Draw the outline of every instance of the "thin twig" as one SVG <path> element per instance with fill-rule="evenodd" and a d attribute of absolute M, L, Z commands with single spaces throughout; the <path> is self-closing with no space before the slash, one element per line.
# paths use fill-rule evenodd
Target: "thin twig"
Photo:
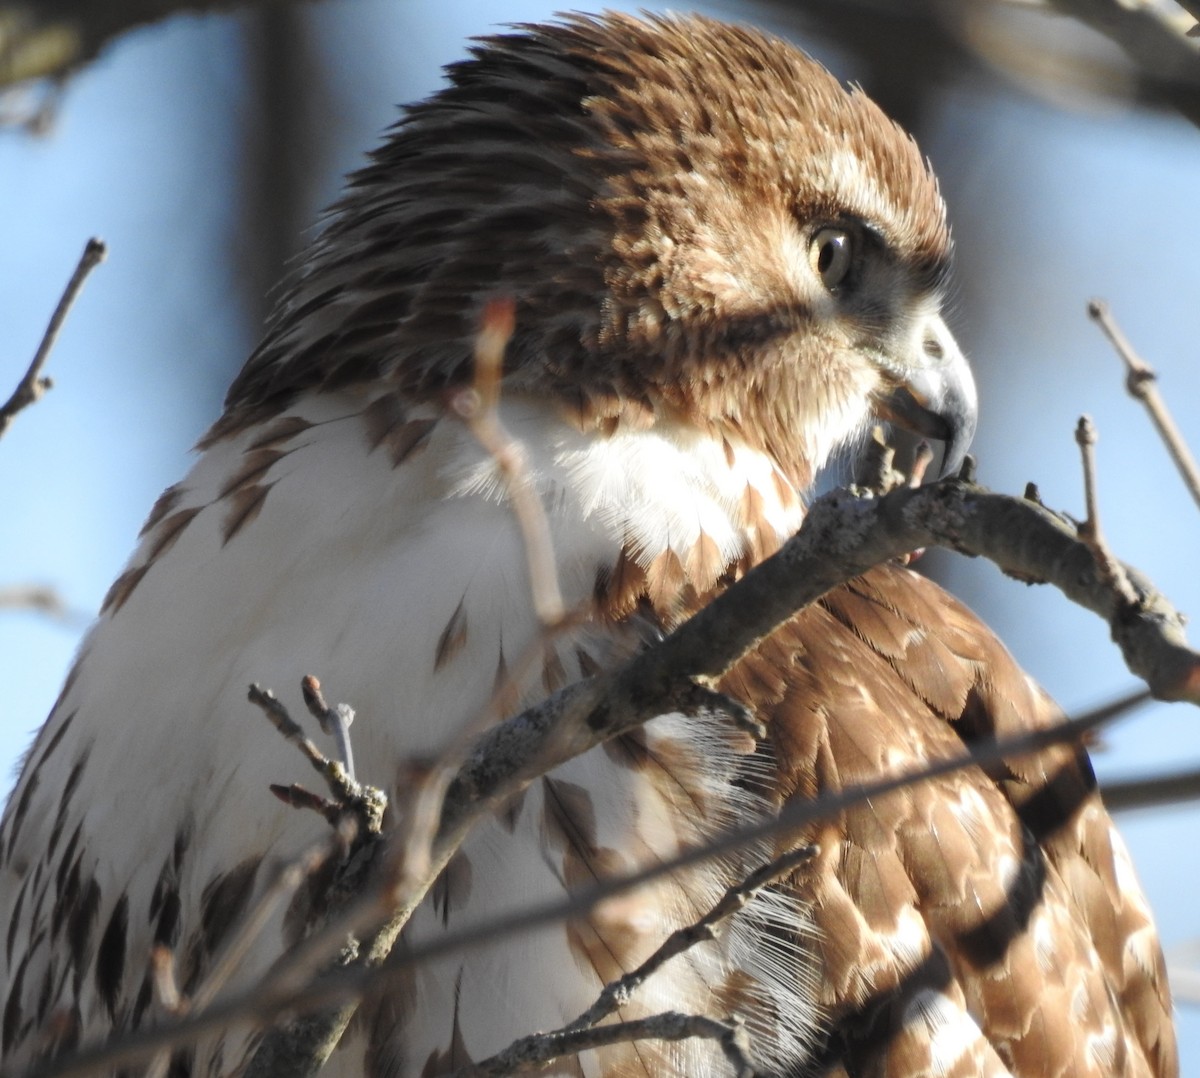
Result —
<path fill-rule="evenodd" d="M 736 1020 L 722 1021 L 706 1016 L 673 1012 L 665 1012 L 648 1017 L 580 1030 L 565 1030 L 522 1038 L 503 1053 L 481 1063 L 466 1066 L 453 1072 L 450 1078 L 495 1078 L 537 1071 L 553 1060 L 591 1049 L 617 1044 L 648 1040 L 674 1041 L 696 1038 L 717 1040 L 736 1078 L 754 1078 L 756 1073 L 751 1062 L 748 1039 L 744 1026 Z"/>
<path fill-rule="evenodd" d="M 1079 529 L 1079 533 L 1087 541 L 1104 547 L 1099 520 L 1094 447 L 1098 438 L 1094 424 L 1089 415 L 1082 415 L 1078 420 L 1075 437 L 1076 441 L 1080 448 L 1084 483 L 1086 519 Z"/>
<path fill-rule="evenodd" d="M 775 883 L 815 856 L 816 847 L 803 846 L 762 865 L 729 888 L 718 902 L 700 920 L 674 931 L 660 947 L 635 970 L 606 985 L 593 1005 L 565 1028 L 565 1033 L 594 1026 L 629 1002 L 635 992 L 670 959 L 701 943 L 716 939 L 721 922 L 744 908 L 763 889 Z"/>
<path fill-rule="evenodd" d="M 580 612 L 567 613 L 558 580 L 551 531 L 542 502 L 527 473 L 524 448 L 503 426 L 498 411 L 505 353 L 515 327 L 515 304 L 511 298 L 499 298 L 486 303 L 474 342 L 474 375 L 472 385 L 452 395 L 448 409 L 458 416 L 493 461 L 504 484 L 525 552 L 533 607 L 541 629 L 519 660 L 516 671 L 507 671 L 484 708 L 464 724 L 438 754 L 436 763 L 413 767 L 414 777 L 399 823 L 405 837 L 393 847 L 403 851 L 404 863 L 397 874 L 401 879 L 415 880 L 427 876 L 447 787 L 460 766 L 472 739 L 482 730 L 496 723 L 515 701 L 520 677 L 542 655 L 552 636 L 580 622 Z"/>
<path fill-rule="evenodd" d="M 918 487 L 923 483 L 926 473 L 934 458 L 934 453 L 929 441 L 921 440 L 916 447 L 910 472 L 907 482 L 910 487 Z"/>
<path fill-rule="evenodd" d="M 325 912 L 318 948 L 311 937 L 281 957 L 259 984 L 284 997 L 315 978 L 329 956 L 336 954 L 335 968 L 353 968 L 362 948 L 348 925 L 363 890 L 372 889 L 375 903 L 385 903 L 392 886 L 388 858 L 381 856 L 383 820 L 388 798 L 380 789 L 356 782 L 341 762 L 327 759 L 292 720 L 285 706 L 269 691 L 252 684 L 247 697 L 260 708 L 285 738 L 295 744 L 323 777 L 335 799 L 330 803 L 299 787 L 271 787 L 273 793 L 294 805 L 320 810 L 337 832 L 337 847 L 347 854 L 322 894 Z M 292 1019 L 269 1030 L 258 1042 L 253 1055 L 240 1072 L 246 1078 L 316 1073 L 338 1044 L 358 1005 L 349 999 L 340 1006 L 313 1013 L 298 1008 Z M 233 971 L 280 902 L 311 875 L 316 856 L 307 862 L 299 862 L 266 894 L 214 971 L 214 978 L 219 984 Z M 327 711 L 317 678 L 307 675 L 302 681 L 302 693 L 311 712 Z M 336 945 L 324 946 L 328 938 L 336 939 Z M 208 1003 L 212 993 L 206 992 L 204 1002 Z"/>
<path fill-rule="evenodd" d="M 515 519 L 522 534 L 535 612 L 544 627 L 551 628 L 561 621 L 566 611 L 558 580 L 549 524 L 543 506 L 527 474 L 523 448 L 504 428 L 498 413 L 499 391 L 505 351 L 514 329 L 515 307 L 511 299 L 490 301 L 485 308 L 475 342 L 475 378 L 471 387 L 454 395 L 450 407 L 467 425 L 474 436 L 495 462 L 505 485 Z"/>
<path fill-rule="evenodd" d="M 70 310 L 78 296 L 88 275 L 106 257 L 107 249 L 104 242 L 94 237 L 89 240 L 55 309 L 37 350 L 25 374 L 8 400 L 0 409 L 0 438 L 5 434 L 17 414 L 40 399 L 52 385 L 52 379 L 42 376 L 41 372 Z"/>
<path fill-rule="evenodd" d="M 1080 448 L 1085 497 L 1086 519 L 1077 529 L 1080 538 L 1090 546 L 1095 557 L 1097 570 L 1105 582 L 1131 607 L 1136 605 L 1137 595 L 1123 567 L 1107 543 L 1100 524 L 1095 457 L 1095 447 L 1098 437 L 1094 423 L 1088 415 L 1082 415 L 1078 421 L 1075 437 Z"/>
<path fill-rule="evenodd" d="M 364 788 L 348 775 L 341 762 L 327 757 L 291 717 L 287 709 L 271 690 L 265 690 L 255 683 L 248 690 L 248 699 L 261 710 L 285 739 L 295 745 L 325 781 L 337 802 L 349 801 L 362 796 Z"/>
<path fill-rule="evenodd" d="M 156 999 L 165 1013 L 175 1015 L 186 1013 L 186 1008 L 178 987 L 175 971 L 174 953 L 167 946 L 155 945 L 150 952 L 150 975 Z M 156 1054 L 147 1067 L 144 1078 L 165 1078 L 170 1061 L 171 1055 L 169 1048 L 164 1048 Z"/>
<path fill-rule="evenodd" d="M 1157 373 L 1136 352 L 1116 321 L 1107 304 L 1100 300 L 1092 300 L 1088 306 L 1088 314 L 1100 327 L 1127 367 L 1126 388 L 1130 395 L 1143 403 L 1195 502 L 1200 508 L 1200 468 L 1178 428 L 1157 387 Z"/>
<path fill-rule="evenodd" d="M 287 861 L 278 871 L 274 880 L 260 897 L 248 916 L 242 919 L 235 934 L 223 948 L 218 958 L 189 999 L 192 1009 L 202 1009 L 210 1005 L 220 990 L 239 967 L 253 944 L 261 935 L 271 918 L 286 901 L 332 857 L 346 850 L 350 836 L 341 834 L 333 837 L 326 837 Z"/>
<path fill-rule="evenodd" d="M 317 719 L 323 732 L 332 737 L 336 743 L 342 765 L 351 781 L 356 781 L 352 745 L 349 731 L 355 716 L 354 710 L 344 702 L 329 706 L 324 698 L 320 682 L 314 675 L 306 675 L 302 680 L 302 697 L 311 714 Z"/>
<path fill-rule="evenodd" d="M 359 783 L 348 776 L 340 763 L 329 759 L 307 738 L 275 695 L 255 684 L 248 690 L 248 698 L 262 710 L 285 739 L 297 745 L 312 765 L 325 779 L 334 798 L 332 803 L 298 786 L 271 786 L 271 791 L 282 800 L 296 807 L 313 809 L 321 813 L 336 830 L 340 847 L 345 851 L 354 843 L 365 844 L 380 839 L 388 798 L 377 788 Z M 301 982 L 344 946 L 347 936 L 353 935 L 365 920 L 362 916 L 353 924 L 344 923 L 327 924 L 305 940 L 276 964 L 273 975 L 279 983 Z M 376 922 L 384 916 L 390 891 L 389 858 L 384 858 L 384 867 L 375 881 L 378 893 L 372 896 L 370 907 L 376 911 Z M 311 708 L 323 703 L 317 678 L 307 674 L 302 683 L 302 694 L 315 697 L 308 703 Z"/>
<path fill-rule="evenodd" d="M 605 986 L 591 1007 L 577 1018 L 558 1030 L 521 1037 L 499 1053 L 453 1073 L 455 1078 L 473 1078 L 520 1073 L 532 1063 L 543 1063 L 581 1049 L 568 1047 L 575 1044 L 572 1035 L 596 1026 L 629 1002 L 635 992 L 669 960 L 699 944 L 717 938 L 721 922 L 740 911 L 765 888 L 774 884 L 815 855 L 816 847 L 804 846 L 765 863 L 729 888 L 718 902 L 700 919 L 673 932 L 656 951 L 637 968 Z M 605 1028 L 631 1030 L 632 1022 Z"/>

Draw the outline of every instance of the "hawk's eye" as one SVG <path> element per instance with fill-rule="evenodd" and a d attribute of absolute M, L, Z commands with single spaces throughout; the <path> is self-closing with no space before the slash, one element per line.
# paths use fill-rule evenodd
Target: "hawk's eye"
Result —
<path fill-rule="evenodd" d="M 814 234 L 809 247 L 810 264 L 828 290 L 833 291 L 845 281 L 852 264 L 852 239 L 850 233 L 843 228 L 825 227 L 820 229 Z"/>

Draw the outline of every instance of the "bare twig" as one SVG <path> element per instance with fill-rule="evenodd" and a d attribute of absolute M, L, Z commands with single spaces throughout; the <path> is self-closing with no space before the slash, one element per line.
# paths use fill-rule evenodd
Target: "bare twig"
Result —
<path fill-rule="evenodd" d="M 346 803 L 362 796 L 365 789 L 349 775 L 341 762 L 327 757 L 304 733 L 302 728 L 291 717 L 287 709 L 270 690 L 265 690 L 255 683 L 248 689 L 248 699 L 262 711 L 284 738 L 296 746 L 327 784 L 336 801 Z"/>
<path fill-rule="evenodd" d="M 474 738 L 506 715 L 516 704 L 519 686 L 530 667 L 544 657 L 544 650 L 554 637 L 580 624 L 591 609 L 566 610 L 558 579 L 551 532 L 545 509 L 528 474 L 523 446 L 508 433 L 500 419 L 499 406 L 504 356 L 515 326 L 515 303 L 507 297 L 486 304 L 474 344 L 474 377 L 471 387 L 454 393 L 448 404 L 492 459 L 503 482 L 525 552 L 533 606 L 541 630 L 498 683 L 487 705 L 458 729 L 433 761 L 409 761 L 412 780 L 403 805 L 399 806 L 396 838 L 392 845 L 393 874 L 400 890 L 424 890 L 434 859 L 433 849 L 443 814 L 443 803 L 447 788 L 461 766 Z M 386 913 L 381 907 L 372 920 Z M 331 938 L 313 944 L 329 945 Z"/>
<path fill-rule="evenodd" d="M 262 710 L 285 739 L 297 745 L 303 754 L 326 781 L 335 800 L 328 800 L 298 785 L 270 787 L 272 793 L 294 807 L 314 810 L 323 815 L 336 832 L 337 847 L 344 851 L 354 844 L 364 845 L 380 837 L 387 804 L 387 796 L 377 788 L 361 784 L 347 776 L 341 764 L 325 757 L 294 721 L 285 707 L 271 691 L 252 684 L 247 697 Z M 276 965 L 273 976 L 282 983 L 291 978 L 301 980 L 339 950 L 350 930 L 342 925 L 331 930 L 329 941 L 321 932 L 307 940 Z M 274 886 L 282 897 L 292 888 L 292 870 L 310 874 L 324 855 L 317 847 L 303 853 L 284 869 Z M 302 690 L 306 696 L 314 695 L 309 707 L 318 707 L 323 702 L 317 678 L 308 675 L 303 680 Z M 270 890 L 261 899 L 265 903 L 272 899 Z"/>
<path fill-rule="evenodd" d="M 1078 421 L 1075 438 L 1080 448 L 1085 494 L 1086 520 L 1077 529 L 1080 538 L 1092 548 L 1098 571 L 1103 579 L 1127 605 L 1136 606 L 1137 595 L 1122 566 L 1109 547 L 1101 529 L 1099 513 L 1095 457 L 1094 449 L 1098 438 L 1094 423 L 1089 416 L 1083 414 Z"/>
<path fill-rule="evenodd" d="M 342 765 L 351 781 L 356 780 L 352 747 L 349 731 L 355 716 L 354 710 L 343 702 L 331 706 L 326 703 L 319 680 L 314 675 L 307 675 L 302 680 L 302 696 L 310 712 L 318 721 L 323 732 L 332 737 L 337 745 Z"/>
<path fill-rule="evenodd" d="M 590 1028 L 564 1030 L 522 1038 L 504 1052 L 485 1061 L 456 1070 L 450 1078 L 495 1078 L 538 1071 L 551 1061 L 587 1050 L 615 1044 L 649 1040 L 675 1041 L 694 1038 L 717 1040 L 736 1078 L 754 1078 L 756 1072 L 751 1064 L 748 1038 L 744 1026 L 735 1019 L 722 1021 L 706 1016 L 673 1012 L 664 1012 L 653 1016 Z"/>
<path fill-rule="evenodd" d="M 557 578 L 553 546 L 544 508 L 527 475 L 522 447 L 504 428 L 498 413 L 499 391 L 504 354 L 514 329 L 515 305 L 511 299 L 492 300 L 486 307 L 475 342 L 475 375 L 472 387 L 454 394 L 450 407 L 467 425 L 475 437 L 496 463 L 508 493 L 513 513 L 523 538 L 535 612 L 544 627 L 553 628 L 564 618 L 565 606 Z"/>
<path fill-rule="evenodd" d="M 379 885 L 359 901 L 352 917 L 325 920 L 276 970 L 280 982 L 318 969 L 342 946 L 347 935 L 370 934 L 362 953 L 363 961 L 373 962 L 386 954 L 414 907 L 412 896 L 423 896 L 440 867 L 434 849 L 443 817 L 444 798 L 475 737 L 516 705 L 517 686 L 531 664 L 541 658 L 552 637 L 579 624 L 584 613 L 564 610 L 549 524 L 539 497 L 527 473 L 523 447 L 509 435 L 500 420 L 498 409 L 504 355 L 515 325 L 515 306 L 506 298 L 486 305 L 475 341 L 475 369 L 472 387 L 454 394 L 449 404 L 494 462 L 505 485 L 526 554 L 533 604 L 542 629 L 493 692 L 488 705 L 456 731 L 434 760 L 408 760 L 409 782 L 403 801 L 396 806 L 396 822 L 384 863 L 377 871 Z M 316 679 L 308 678 L 303 687 L 306 704 L 325 729 L 343 732 L 344 759 L 351 759 L 347 727 L 325 702 Z M 294 805 L 315 809 L 336 820 L 337 809 L 301 787 L 271 787 L 276 794 Z M 330 1011 L 323 1019 L 316 1015 L 304 1033 L 327 1044 L 336 1025 L 344 1024 L 344 1014 Z M 292 1031 L 274 1029 L 265 1039 L 254 1060 L 274 1058 Z M 317 1030 L 322 1020 L 328 1028 L 324 1034 Z"/>
<path fill-rule="evenodd" d="M 105 258 L 107 250 L 103 241 L 93 237 L 88 242 L 62 295 L 27 371 L 6 403 L 0 407 L 0 438 L 4 435 L 18 413 L 40 399 L 53 384 L 50 378 L 42 376 L 41 372 L 66 318 L 91 270 Z"/>
<path fill-rule="evenodd" d="M 337 833 L 337 847 L 344 851 L 355 845 L 363 846 L 380 838 L 388 799 L 381 790 L 358 782 L 347 775 L 341 763 L 324 756 L 290 716 L 286 708 L 271 691 L 252 684 L 247 697 L 261 709 L 285 739 L 297 745 L 305 757 L 325 780 L 335 800 L 329 801 L 298 786 L 272 786 L 270 790 L 284 801 L 297 807 L 314 809 L 322 813 Z M 292 887 L 292 871 L 308 874 L 331 852 L 315 847 L 297 857 L 274 884 L 282 896 Z M 333 946 L 326 950 L 309 956 L 301 946 L 275 967 L 275 976 L 284 980 L 311 958 L 313 970 L 338 947 Z M 302 681 L 302 690 L 311 709 L 324 706 L 319 680 L 308 674 Z M 346 932 L 341 933 L 343 943 Z"/>
<path fill-rule="evenodd" d="M 677 930 L 638 968 L 605 986 L 594 1004 L 564 1029 L 571 1031 L 596 1025 L 627 1003 L 646 980 L 660 969 L 667 961 L 701 943 L 716 939 L 721 922 L 744 908 L 763 889 L 779 881 L 815 855 L 817 851 L 814 846 L 804 846 L 786 853 L 761 866 L 729 888 L 721 899 L 700 920 Z"/>
<path fill-rule="evenodd" d="M 815 847 L 805 846 L 789 852 L 761 866 L 729 888 L 721 899 L 700 919 L 673 932 L 659 948 L 636 969 L 606 985 L 590 1008 L 573 1021 L 558 1030 L 521 1037 L 500 1053 L 453 1073 L 455 1078 L 473 1078 L 520 1073 L 533 1063 L 543 1063 L 580 1050 L 572 1035 L 596 1026 L 630 1001 L 634 993 L 669 960 L 699 944 L 717 938 L 721 922 L 743 909 L 761 890 L 777 882 L 816 854 Z M 606 1028 L 632 1033 L 634 1023 L 623 1022 Z"/>
<path fill-rule="evenodd" d="M 156 1000 L 169 1013 L 177 1014 L 184 1010 L 182 997 L 179 991 L 175 971 L 174 954 L 167 946 L 155 945 L 150 952 L 150 972 Z"/>
<path fill-rule="evenodd" d="M 438 755 L 437 762 L 414 768 L 414 778 L 399 824 L 406 832 L 404 840 L 395 845 L 405 853 L 399 875 L 418 880 L 427 874 L 447 788 L 473 737 L 502 717 L 516 703 L 518 684 L 533 662 L 540 658 L 550 638 L 581 620 L 578 613 L 567 614 L 560 589 L 550 529 L 542 502 L 527 473 L 524 449 L 503 427 L 498 410 L 505 352 L 515 327 L 515 304 L 511 298 L 499 298 L 486 304 L 474 343 L 474 374 L 472 386 L 452 394 L 448 409 L 460 418 L 493 461 L 502 479 L 525 552 L 533 607 L 542 629 L 496 687 L 488 704 L 462 726 Z"/>
<path fill-rule="evenodd" d="M 380 856 L 383 818 L 388 798 L 380 789 L 358 783 L 340 762 L 326 758 L 292 720 L 285 706 L 269 691 L 252 684 L 247 697 L 261 709 L 280 733 L 295 745 L 323 777 L 335 799 L 331 804 L 299 787 L 271 787 L 272 791 L 292 804 L 321 811 L 338 832 L 336 847 L 348 854 L 323 894 L 325 912 L 323 930 L 284 956 L 265 977 L 258 988 L 285 997 L 313 979 L 329 957 L 337 955 L 336 967 L 354 967 L 361 949 L 346 921 L 362 892 L 370 883 L 375 904 L 385 903 L 390 889 L 389 859 Z M 341 1005 L 311 1013 L 305 1008 L 287 1008 L 298 1016 L 271 1029 L 261 1040 L 242 1072 L 245 1078 L 271 1078 L 315 1074 L 336 1047 L 357 1006 L 356 1000 L 343 1000 Z M 280 902 L 308 877 L 328 851 L 312 850 L 311 857 L 294 862 L 259 903 L 211 975 L 216 984 L 227 979 Z M 318 679 L 308 674 L 301 682 L 306 705 L 319 719 L 333 711 L 325 704 Z M 212 991 L 204 991 L 202 1003 L 211 1003 Z"/>
<path fill-rule="evenodd" d="M 1107 304 L 1100 300 L 1092 300 L 1088 306 L 1088 314 L 1100 327 L 1127 367 L 1126 387 L 1131 396 L 1143 403 L 1195 502 L 1200 506 L 1200 468 L 1178 428 L 1157 387 L 1157 373 L 1136 352 L 1116 321 Z"/>
<path fill-rule="evenodd" d="M 156 999 L 165 1013 L 173 1015 L 184 1014 L 186 1009 L 179 991 L 175 971 L 174 953 L 168 948 L 162 945 L 155 945 L 150 952 L 150 974 Z M 170 1063 L 170 1052 L 167 1047 L 157 1053 L 150 1063 L 145 1073 L 145 1078 L 164 1078 Z"/>
<path fill-rule="evenodd" d="M 315 843 L 282 866 L 271 884 L 260 897 L 248 916 L 242 919 L 235 934 L 223 948 L 218 958 L 190 998 L 190 1008 L 200 1010 L 209 1006 L 240 965 L 277 910 L 292 897 L 303 883 L 312 877 L 329 858 L 346 849 L 352 836 L 340 834 Z"/>
<path fill-rule="evenodd" d="M 908 481 L 908 485 L 915 488 L 921 485 L 924 480 L 926 473 L 934 458 L 934 453 L 929 441 L 921 440 L 918 444 L 914 453 L 913 461 Z"/>
<path fill-rule="evenodd" d="M 1078 529 L 1080 535 L 1087 541 L 1105 549 L 1099 519 L 1094 448 L 1098 437 L 1094 424 L 1089 415 L 1082 415 L 1078 421 L 1075 437 L 1080 448 L 1084 485 L 1086 520 Z"/>

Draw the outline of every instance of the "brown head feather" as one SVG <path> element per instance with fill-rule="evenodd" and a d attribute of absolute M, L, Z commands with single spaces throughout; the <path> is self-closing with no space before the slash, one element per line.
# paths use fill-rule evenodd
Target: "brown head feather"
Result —
<path fill-rule="evenodd" d="M 516 298 L 518 318 L 508 357 L 508 388 L 554 394 L 585 419 L 671 411 L 766 444 L 802 485 L 807 463 L 786 447 L 807 416 L 779 412 L 780 401 L 811 400 L 817 414 L 837 411 L 821 395 L 864 392 L 848 374 L 816 366 L 848 342 L 814 336 L 811 312 L 794 279 L 795 260 L 805 258 L 802 231 L 814 222 L 852 219 L 863 224 L 911 279 L 935 290 L 948 262 L 949 237 L 938 189 L 911 140 L 860 91 L 845 91 L 824 69 L 792 46 L 761 33 L 696 17 L 639 19 L 613 13 L 597 18 L 578 16 L 482 40 L 471 59 L 448 68 L 449 85 L 408 112 L 352 182 L 271 323 L 268 334 L 230 390 L 226 413 L 209 440 L 284 408 L 300 393 L 391 379 L 405 394 L 426 398 L 467 379 L 481 305 L 498 293 Z"/>

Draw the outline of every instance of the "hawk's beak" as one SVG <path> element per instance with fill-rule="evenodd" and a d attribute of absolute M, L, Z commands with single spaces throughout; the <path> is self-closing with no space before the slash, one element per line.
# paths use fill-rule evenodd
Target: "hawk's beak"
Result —
<path fill-rule="evenodd" d="M 886 369 L 893 385 L 876 399 L 875 411 L 878 416 L 910 431 L 944 443 L 941 475 L 955 474 L 960 469 L 975 432 L 978 414 L 978 400 L 973 376 L 963 354 L 939 315 L 924 318 L 919 329 L 919 350 L 912 364 L 895 362 Z"/>

